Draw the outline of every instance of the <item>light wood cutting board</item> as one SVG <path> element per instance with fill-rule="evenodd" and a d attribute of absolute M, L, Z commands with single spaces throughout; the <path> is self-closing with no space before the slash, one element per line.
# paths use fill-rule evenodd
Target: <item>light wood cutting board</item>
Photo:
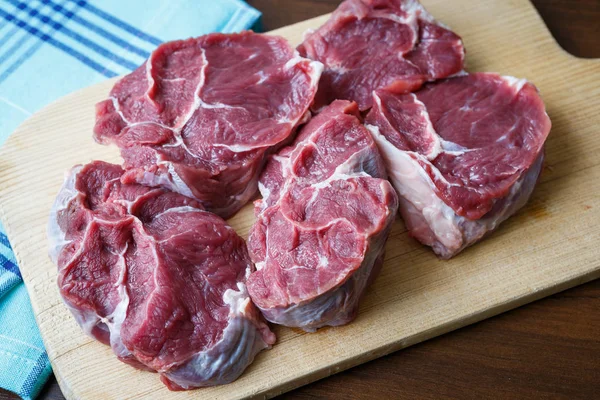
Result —
<path fill-rule="evenodd" d="M 97 159 L 119 162 L 116 149 L 95 144 L 91 136 L 94 119 L 94 103 L 105 98 L 114 80 L 73 93 L 32 116 L 12 135 L 0 153 L 0 215 L 7 230 L 29 292 L 40 329 L 62 391 L 68 399 L 156 399 L 270 397 L 353 366 L 582 283 L 600 277 L 600 60 L 579 60 L 560 49 L 530 3 L 524 0 L 449 1 L 423 0 L 430 12 L 465 38 L 469 71 L 492 71 L 530 79 L 539 87 L 554 125 L 547 143 L 547 166 L 529 204 L 491 236 L 450 261 L 438 261 L 431 251 L 409 238 L 400 220 L 396 223 L 387 246 L 387 256 L 383 271 L 364 299 L 358 319 L 349 326 L 323 329 L 312 335 L 285 328 L 275 328 L 279 340 L 272 350 L 260 353 L 253 365 L 234 384 L 172 394 L 160 383 L 156 374 L 141 372 L 117 361 L 109 348 L 85 336 L 62 303 L 56 285 L 56 268 L 47 257 L 45 227 L 49 210 L 63 178 L 63 172 L 75 164 Z M 326 15 L 275 31 L 296 45 L 307 28 L 316 28 L 326 20 Z M 250 204 L 229 221 L 245 238 L 254 219 Z"/>

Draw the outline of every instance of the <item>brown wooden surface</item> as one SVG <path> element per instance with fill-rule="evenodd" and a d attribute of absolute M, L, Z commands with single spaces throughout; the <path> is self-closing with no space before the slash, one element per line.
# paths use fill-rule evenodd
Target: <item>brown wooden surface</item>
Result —
<path fill-rule="evenodd" d="M 293 391 L 281 397 L 296 399 L 311 398 L 439 398 L 443 397 L 548 398 L 597 398 L 600 386 L 600 281 L 595 281 L 433 340 L 420 344 Z M 561 45 L 572 54 L 582 57 L 600 57 L 600 0 L 535 0 L 534 4 Z M 251 4 L 263 12 L 263 30 L 270 30 L 334 10 L 338 1 L 294 0 L 249 0 Z M 40 399 L 63 399 L 55 380 L 51 378 Z M 0 399 L 13 397 L 0 390 Z"/>

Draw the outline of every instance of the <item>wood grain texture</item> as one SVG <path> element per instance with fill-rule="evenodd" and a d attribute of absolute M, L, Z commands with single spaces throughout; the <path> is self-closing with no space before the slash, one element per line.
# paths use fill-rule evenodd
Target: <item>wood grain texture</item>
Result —
<path fill-rule="evenodd" d="M 599 192 L 592 179 L 597 167 L 592 156 L 599 144 L 591 139 L 591 125 L 586 127 L 583 123 L 597 123 L 597 115 L 593 115 L 593 108 L 578 107 L 584 98 L 598 96 L 598 86 L 585 85 L 585 76 L 598 76 L 598 64 L 576 61 L 557 49 L 538 19 L 525 2 L 515 2 L 482 4 L 484 10 L 459 10 L 447 10 L 441 2 L 425 1 L 426 6 L 439 18 L 452 26 L 465 37 L 469 52 L 470 69 L 493 69 L 501 72 L 530 77 L 535 76 L 534 82 L 541 88 L 555 126 L 549 143 L 548 159 L 552 167 L 545 175 L 531 205 L 514 220 L 510 222 L 490 239 L 449 263 L 436 262 L 427 251 L 411 242 L 398 225 L 388 250 L 391 254 L 383 274 L 370 292 L 358 322 L 349 327 L 299 338 L 283 330 L 283 338 L 289 338 L 276 347 L 287 347 L 287 343 L 308 342 L 314 337 L 323 336 L 317 343 L 319 352 L 307 346 L 304 357 L 312 355 L 321 357 L 322 349 L 328 347 L 345 357 L 340 366 L 344 367 L 440 333 L 446 330 L 485 317 L 562 287 L 552 287 L 547 283 L 555 279 L 575 278 L 563 287 L 579 282 L 576 277 L 581 271 L 582 262 L 588 262 L 588 274 L 585 279 L 595 276 L 598 265 L 577 253 L 577 240 L 585 239 L 592 249 L 599 235 L 585 223 L 598 217 L 592 195 Z M 399 333 L 394 343 L 381 346 L 372 354 L 355 356 L 338 344 L 348 338 L 359 346 L 367 347 L 363 339 L 373 337 L 373 327 L 365 323 L 368 318 L 371 324 L 383 315 L 386 322 Z M 513 24 L 504 28 L 511 31 L 504 45 L 492 37 L 494 32 L 479 32 L 475 29 L 467 36 L 465 24 L 471 19 L 472 28 L 476 28 L 477 16 L 494 16 L 498 12 L 504 22 Z M 518 49 L 530 58 L 515 67 L 515 58 L 500 60 L 499 56 L 508 54 L 510 43 L 531 43 Z M 570 86 L 556 78 L 568 69 L 581 77 L 572 80 Z M 81 352 L 89 357 L 94 345 L 84 344 L 85 350 L 70 348 L 62 359 Z M 106 149 L 87 146 L 87 150 L 81 148 L 80 155 L 98 157 Z M 520 290 L 517 296 L 494 305 L 494 301 L 511 294 L 516 289 Z M 29 290 L 49 283 L 43 279 L 33 284 L 27 277 Z M 576 226 L 565 227 L 566 235 L 557 229 L 559 220 Z M 249 225 L 241 218 L 235 223 L 244 233 Z M 455 292 L 451 296 L 469 295 L 462 299 L 453 299 L 442 292 L 449 289 Z M 65 101 L 63 107 L 78 108 L 77 101 Z M 561 90 L 576 94 L 567 98 L 559 96 Z M 435 320 L 446 325 L 426 329 Z M 563 240 L 567 242 L 561 249 L 552 248 L 552 240 L 558 247 Z M 27 141 L 17 142 L 15 147 L 33 144 Z M 563 155 L 565 144 L 571 145 L 570 151 Z M 486 42 L 496 50 L 494 54 L 485 46 Z M 368 308 L 388 310 L 388 315 Z M 457 313 L 471 311 L 456 320 Z M 531 250 L 542 252 L 544 254 L 525 254 Z M 404 266 L 391 270 L 401 260 Z M 209 396 L 212 392 L 203 390 L 201 394 Z M 309 374 L 303 378 L 310 379 L 318 376 Z M 555 271 L 561 260 L 564 266 Z M 20 172 L 37 173 L 35 169 Z M 318 375 L 332 371 L 316 371 Z M 479 56 L 472 55 L 474 51 L 480 51 Z M 4 176 L 5 164 L 0 164 Z M 7 192 L 2 191 L 2 202 Z M 586 213 L 576 208 L 579 204 Z M 393 321 L 392 315 L 398 317 L 398 321 Z M 549 244 L 542 239 L 552 239 Z M 95 371 L 105 371 L 94 366 Z M 12 193 L 21 193 L 17 188 Z M 345 331 L 354 332 L 346 336 Z M 86 133 L 85 142 L 90 140 Z M 281 369 L 273 368 L 280 374 Z"/>

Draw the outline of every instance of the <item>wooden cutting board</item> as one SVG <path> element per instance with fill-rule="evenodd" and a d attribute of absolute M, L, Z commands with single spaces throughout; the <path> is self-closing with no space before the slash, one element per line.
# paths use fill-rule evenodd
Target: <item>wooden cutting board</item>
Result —
<path fill-rule="evenodd" d="M 396 223 L 387 246 L 387 258 L 382 272 L 363 300 L 358 320 L 346 327 L 322 329 L 312 335 L 277 326 L 278 343 L 269 351 L 261 353 L 239 380 L 226 386 L 171 393 L 160 383 L 156 374 L 141 372 L 117 361 L 109 348 L 85 336 L 62 303 L 56 285 L 56 268 L 47 257 L 45 227 L 50 206 L 62 182 L 63 172 L 75 164 L 97 159 L 120 162 L 116 149 L 95 144 L 91 137 L 94 120 L 94 103 L 105 98 L 114 80 L 76 92 L 59 100 L 31 117 L 9 139 L 0 152 L 0 216 L 7 230 L 29 292 L 40 329 L 62 391 L 68 399 L 101 399 L 152 398 L 162 399 L 270 397 L 353 366 L 582 283 L 600 277 L 600 91 L 600 60 L 576 59 L 558 47 L 531 4 L 524 0 L 447 1 L 423 0 L 430 12 L 465 38 L 469 71 L 492 71 L 530 79 L 539 87 L 554 125 L 547 143 L 547 166 L 529 204 L 489 238 L 449 261 L 438 261 L 431 251 L 409 238 L 400 220 Z M 297 45 L 306 28 L 316 28 L 328 18 L 324 16 L 275 31 Z M 250 204 L 229 221 L 245 238 L 254 219 Z"/>

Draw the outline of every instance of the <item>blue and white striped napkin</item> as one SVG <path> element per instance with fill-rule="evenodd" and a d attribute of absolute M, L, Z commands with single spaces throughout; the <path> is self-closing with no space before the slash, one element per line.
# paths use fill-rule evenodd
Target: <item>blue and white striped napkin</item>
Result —
<path fill-rule="evenodd" d="M 164 41 L 202 35 L 211 32 L 234 32 L 251 28 L 259 21 L 260 13 L 240 0 L 9 0 L 0 0 L 0 146 L 18 125 L 34 112 L 56 99 L 78 89 L 130 71 L 142 63 L 156 46 Z M 0 387 L 14 392 L 25 399 L 35 398 L 51 372 L 50 364 L 42 343 L 9 241 L 0 224 Z"/>

